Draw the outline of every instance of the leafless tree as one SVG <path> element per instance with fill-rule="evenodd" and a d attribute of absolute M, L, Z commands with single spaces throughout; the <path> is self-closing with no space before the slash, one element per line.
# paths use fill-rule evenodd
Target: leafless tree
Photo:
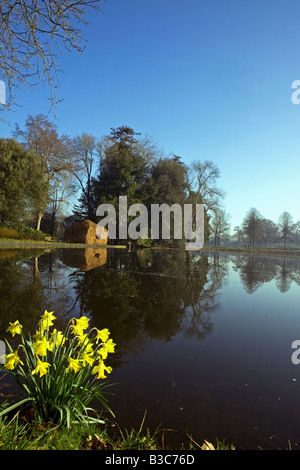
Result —
<path fill-rule="evenodd" d="M 71 139 L 66 135 L 59 136 L 56 125 L 48 119 L 45 115 L 40 114 L 35 116 L 28 116 L 23 130 L 16 124 L 14 135 L 25 148 L 33 152 L 38 156 L 47 186 L 47 192 L 40 197 L 39 203 L 36 208 L 36 230 L 40 229 L 40 223 L 49 203 L 55 210 L 55 214 L 58 210 L 58 204 L 62 203 L 64 199 L 64 195 L 67 187 L 70 187 L 70 177 L 73 167 Z"/>
<path fill-rule="evenodd" d="M 244 241 L 244 233 L 241 227 L 239 226 L 235 226 L 233 230 L 233 232 L 232 239 L 239 245 L 241 245 Z"/>
<path fill-rule="evenodd" d="M 295 245 L 299 246 L 300 244 L 300 220 L 294 224 L 293 234 L 294 232 L 294 241 Z"/>
<path fill-rule="evenodd" d="M 207 160 L 203 162 L 199 161 L 192 162 L 189 171 L 194 203 L 205 204 L 207 210 L 214 211 L 220 206 L 220 202 L 223 198 L 225 194 L 223 190 L 216 186 L 216 181 L 220 176 L 220 172 L 217 166 L 212 162 Z"/>
<path fill-rule="evenodd" d="M 0 7 L 0 66 L 1 78 L 6 84 L 8 97 L 3 107 L 9 109 L 16 104 L 16 90 L 23 86 L 33 88 L 40 82 L 46 83 L 50 90 L 50 98 L 52 106 L 56 105 L 59 100 L 56 94 L 56 90 L 59 85 L 59 79 L 58 75 L 59 69 L 58 58 L 65 51 L 81 53 L 84 49 L 85 38 L 81 27 L 87 23 L 87 10 L 91 8 L 98 11 L 102 11 L 101 6 L 105 0 L 1 0 Z"/>
<path fill-rule="evenodd" d="M 86 207 L 86 213 L 89 220 L 94 217 L 92 201 L 92 177 L 96 155 L 96 153 L 100 145 L 97 138 L 90 134 L 86 133 L 83 133 L 76 137 L 73 142 L 74 154 L 74 162 L 73 173 L 77 181 L 82 192 L 82 194 Z"/>
<path fill-rule="evenodd" d="M 221 238 L 225 236 L 229 236 L 230 224 L 230 216 L 224 209 L 218 208 L 214 211 L 214 214 L 211 222 L 210 223 L 211 230 L 214 237 L 214 246 L 218 246 L 220 244 Z"/>
<path fill-rule="evenodd" d="M 293 228 L 293 218 L 292 216 L 289 212 L 285 211 L 280 215 L 278 222 L 279 232 L 283 240 L 284 247 L 286 247 L 287 243 L 288 240 L 291 235 Z"/>

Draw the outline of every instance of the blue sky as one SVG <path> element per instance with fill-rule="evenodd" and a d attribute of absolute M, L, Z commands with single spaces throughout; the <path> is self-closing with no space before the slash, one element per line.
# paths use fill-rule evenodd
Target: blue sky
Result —
<path fill-rule="evenodd" d="M 59 132 L 74 136 L 84 131 L 100 137 L 110 132 L 110 128 L 127 124 L 143 134 L 149 135 L 166 154 L 175 153 L 187 164 L 194 160 L 211 160 L 219 167 L 221 174 L 218 184 L 226 191 L 224 206 L 231 215 L 232 227 L 241 224 L 246 212 L 255 206 L 263 215 L 277 222 L 280 214 L 285 210 L 291 213 L 295 221 L 300 219 L 299 188 L 300 166 L 300 106 L 292 103 L 292 81 L 300 79 L 300 3 L 293 0 L 225 0 L 203 1 L 199 0 L 109 0 L 103 6 L 103 14 L 89 15 L 89 24 L 85 29 L 87 44 L 84 54 L 67 54 L 59 59 L 62 70 L 58 94 L 64 101 L 57 106 L 56 115 Z M 13 125 L 16 121 L 22 128 L 27 114 L 49 113 L 48 90 L 38 86 L 34 91 L 20 90 L 18 99 L 21 106 L 6 116 Z M 12 129 L 0 122 L 0 137 L 9 137 Z"/>

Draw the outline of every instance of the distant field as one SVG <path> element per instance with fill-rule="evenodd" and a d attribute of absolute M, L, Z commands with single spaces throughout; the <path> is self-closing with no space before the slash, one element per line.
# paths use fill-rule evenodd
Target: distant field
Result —
<path fill-rule="evenodd" d="M 204 248 L 205 250 L 218 251 L 236 252 L 249 253 L 262 254 L 266 254 L 295 255 L 300 256 L 300 247 L 238 247 L 232 246 L 224 247 L 226 246 L 221 247 L 205 246 Z"/>

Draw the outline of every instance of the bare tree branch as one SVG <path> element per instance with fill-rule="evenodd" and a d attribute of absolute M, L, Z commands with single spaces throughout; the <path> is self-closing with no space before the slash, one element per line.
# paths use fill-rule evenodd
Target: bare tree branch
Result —
<path fill-rule="evenodd" d="M 220 205 L 220 201 L 224 198 L 225 194 L 223 190 L 215 185 L 216 181 L 220 176 L 220 172 L 217 166 L 212 162 L 207 160 L 203 162 L 199 161 L 193 161 L 189 169 L 190 175 L 191 186 L 195 199 L 195 203 L 205 203 L 207 210 L 215 212 Z"/>
<path fill-rule="evenodd" d="M 56 94 L 56 90 L 59 86 L 58 74 L 59 70 L 58 58 L 65 49 L 70 52 L 74 51 L 79 53 L 83 52 L 85 39 L 80 26 L 88 24 L 86 19 L 88 7 L 98 11 L 102 11 L 101 6 L 105 0 L 80 0 L 76 1 L 64 0 L 1 0 L 0 7 L 0 78 L 7 86 L 7 99 L 5 104 L 0 104 L 0 111 L 9 110 L 16 104 L 16 90 L 24 86 L 32 89 L 40 82 L 46 83 L 50 91 L 51 109 L 60 101 Z"/>

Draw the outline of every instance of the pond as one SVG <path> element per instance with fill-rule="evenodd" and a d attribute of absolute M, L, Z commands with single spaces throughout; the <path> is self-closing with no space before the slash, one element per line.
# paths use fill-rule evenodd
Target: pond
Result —
<path fill-rule="evenodd" d="M 300 258 L 257 256 L 251 254 L 149 250 L 128 253 L 124 250 L 100 248 L 96 250 L 68 249 L 54 251 L 0 250 L 0 340 L 4 337 L 8 322 L 18 319 L 25 329 L 32 331 L 44 309 L 54 311 L 61 326 L 71 317 L 89 316 L 91 326 L 109 329 L 117 348 L 110 361 L 113 371 L 109 377 L 115 395 L 108 400 L 121 428 L 139 428 L 145 415 L 144 427 L 153 430 L 160 426 L 160 437 L 166 447 L 189 442 L 187 434 L 200 444 L 206 439 L 215 442 L 216 438 L 233 444 L 239 449 L 283 449 L 300 447 L 300 366 L 292 362 L 292 342 L 300 338 Z M 0 393 L 7 393 L 11 386 L 8 378 L 1 376 Z"/>

